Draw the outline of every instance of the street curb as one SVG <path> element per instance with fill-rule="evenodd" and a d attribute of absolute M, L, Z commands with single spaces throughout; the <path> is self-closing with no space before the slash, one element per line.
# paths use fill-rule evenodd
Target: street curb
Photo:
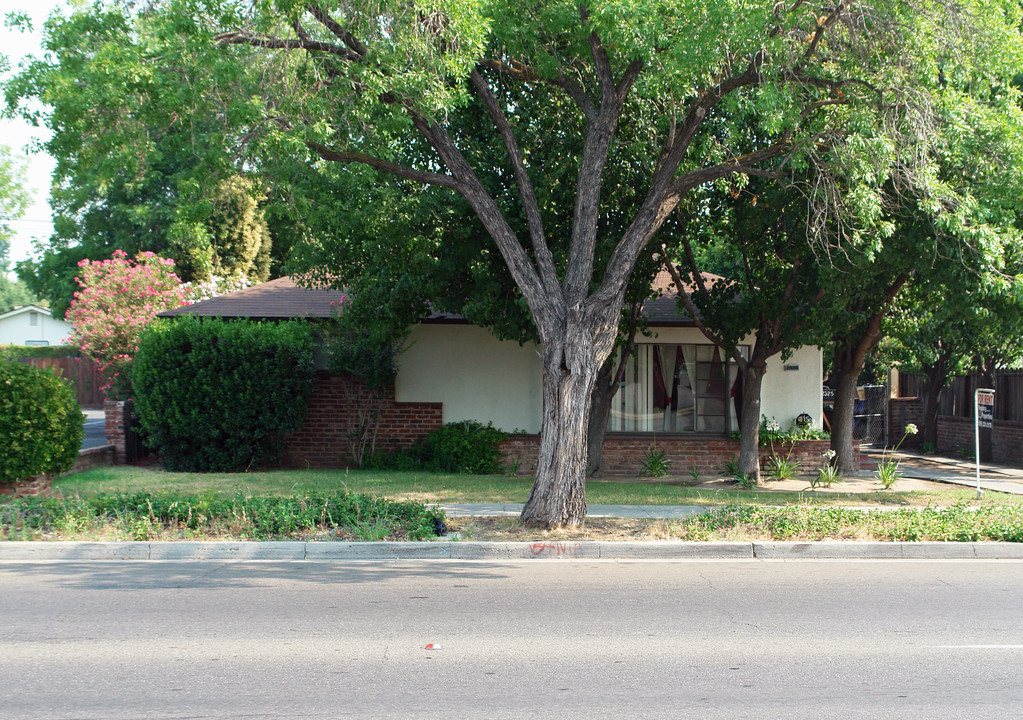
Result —
<path fill-rule="evenodd" d="M 879 560 L 1006 559 L 1023 561 L 1023 543 L 885 542 L 699 542 L 673 541 L 627 542 L 586 541 L 488 542 L 457 541 L 409 542 L 83 542 L 0 541 L 0 562 L 47 561 L 297 561 L 318 562 L 436 560 L 529 560 L 533 559 L 618 560 Z"/>

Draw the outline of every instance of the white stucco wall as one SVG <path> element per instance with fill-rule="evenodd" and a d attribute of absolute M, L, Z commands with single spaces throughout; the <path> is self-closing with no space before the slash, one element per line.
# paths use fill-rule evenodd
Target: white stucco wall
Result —
<path fill-rule="evenodd" d="M 28 345 L 33 344 L 64 345 L 71 333 L 72 327 L 67 321 L 55 319 L 45 310 L 31 308 L 26 310 L 14 310 L 0 318 L 0 344 Z M 33 315 L 36 324 L 33 326 Z"/>
<path fill-rule="evenodd" d="M 780 354 L 769 360 L 762 388 L 762 414 L 775 419 L 786 430 L 798 415 L 805 412 L 813 417 L 813 427 L 819 429 L 823 428 L 823 356 L 819 347 L 803 347 L 796 351 L 788 360 L 782 361 Z M 798 366 L 798 370 L 784 370 L 786 366 Z"/>
<path fill-rule="evenodd" d="M 537 346 L 499 341 L 485 329 L 469 325 L 428 325 L 416 326 L 410 338 L 410 347 L 400 358 L 400 367 L 396 382 L 396 400 L 400 402 L 443 402 L 443 421 L 448 422 L 468 419 L 489 422 L 506 431 L 521 429 L 531 432 L 539 432 L 542 411 L 541 360 Z M 777 355 L 769 361 L 762 392 L 762 413 L 787 428 L 797 415 L 805 411 L 813 417 L 815 427 L 820 428 L 822 421 L 822 354 L 818 348 L 802 348 L 785 362 Z M 706 344 L 706 338 L 696 328 L 657 328 L 652 338 L 641 338 L 638 342 Z M 798 365 L 798 370 L 785 371 L 783 365 Z"/>
<path fill-rule="evenodd" d="M 535 433 L 539 431 L 541 416 L 541 363 L 537 346 L 498 341 L 488 330 L 469 325 L 425 325 L 415 327 L 410 337 L 410 346 L 400 357 L 395 389 L 397 402 L 442 402 L 444 423 L 462 420 L 489 421 L 505 431 L 520 429 Z"/>

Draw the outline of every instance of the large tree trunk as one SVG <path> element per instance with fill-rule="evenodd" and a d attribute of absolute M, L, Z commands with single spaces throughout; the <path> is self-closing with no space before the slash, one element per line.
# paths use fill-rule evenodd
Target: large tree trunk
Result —
<path fill-rule="evenodd" d="M 613 399 L 618 389 L 613 383 L 614 377 L 614 360 L 610 358 L 600 366 L 592 392 L 590 415 L 587 434 L 587 472 L 592 477 L 599 477 L 603 475 L 604 467 L 602 451 L 607 424 Z"/>
<path fill-rule="evenodd" d="M 924 368 L 926 378 L 923 389 L 922 400 L 922 416 L 923 426 L 921 439 L 923 443 L 931 443 L 933 447 L 937 448 L 937 417 L 941 394 L 947 379 L 947 366 L 940 362 L 936 365 Z M 901 439 L 904 434 L 904 428 L 892 428 L 892 437 L 888 439 L 890 444 L 897 442 L 896 438 Z"/>
<path fill-rule="evenodd" d="M 740 441 L 739 462 L 739 472 L 745 474 L 759 484 L 760 480 L 759 449 L 759 434 L 761 411 L 761 393 L 763 377 L 766 370 L 766 363 L 755 365 L 750 363 L 741 374 L 742 390 L 741 410 L 739 420 Z"/>
<path fill-rule="evenodd" d="M 831 447 L 836 453 L 836 469 L 840 475 L 851 475 L 859 471 L 854 459 L 853 440 L 853 423 L 856 383 L 860 369 L 853 367 L 838 368 L 836 364 L 833 374 L 837 381 L 835 392 L 831 437 Z"/>
<path fill-rule="evenodd" d="M 621 353 L 616 369 L 612 355 L 601 364 L 592 393 L 587 443 L 587 473 L 593 477 L 603 476 L 604 467 L 602 450 L 613 398 L 617 393 L 624 378 L 629 358 L 634 347 L 638 320 L 641 313 L 642 303 L 632 303 L 626 341 Z"/>
<path fill-rule="evenodd" d="M 856 383 L 865 363 L 868 353 L 875 347 L 881 336 L 881 322 L 888 309 L 909 277 L 905 272 L 894 279 L 884 295 L 883 302 L 862 326 L 862 332 L 835 341 L 833 348 L 833 365 L 832 374 L 837 380 L 834 404 L 831 440 L 831 448 L 836 454 L 836 469 L 841 475 L 854 474 L 859 471 L 854 459 L 853 440 L 853 420 Z"/>
<path fill-rule="evenodd" d="M 583 523 L 586 514 L 585 477 L 587 458 L 587 438 L 593 389 L 600 367 L 611 353 L 617 323 L 575 318 L 568 321 L 560 337 L 547 337 L 543 347 L 543 412 L 538 459 L 535 480 L 521 516 L 525 525 L 543 528 L 575 527 Z M 612 317 L 617 320 L 617 312 Z"/>

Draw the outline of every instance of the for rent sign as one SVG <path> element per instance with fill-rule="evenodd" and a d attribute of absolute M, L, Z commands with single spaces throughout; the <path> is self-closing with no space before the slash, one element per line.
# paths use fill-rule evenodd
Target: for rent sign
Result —
<path fill-rule="evenodd" d="M 975 449 L 977 492 L 978 499 L 982 492 L 980 482 L 980 428 L 993 428 L 993 414 L 995 391 L 991 389 L 978 388 L 975 393 Z"/>
<path fill-rule="evenodd" d="M 993 428 L 993 415 L 995 391 L 987 389 L 978 389 L 976 392 L 976 406 L 978 427 L 983 428 Z"/>

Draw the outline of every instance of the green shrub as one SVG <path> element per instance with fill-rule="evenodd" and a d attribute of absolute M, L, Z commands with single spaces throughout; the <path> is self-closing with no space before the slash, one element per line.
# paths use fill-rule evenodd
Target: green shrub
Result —
<path fill-rule="evenodd" d="M 475 421 L 468 420 L 446 424 L 435 429 L 419 444 L 412 449 L 409 453 L 421 460 L 425 469 L 441 472 L 476 474 L 495 474 L 500 472 L 500 455 L 498 446 L 501 441 L 507 438 L 507 433 L 495 428 L 490 422 L 485 426 Z"/>
<path fill-rule="evenodd" d="M 646 450 L 641 461 L 641 475 L 652 477 L 662 477 L 668 475 L 672 461 L 666 457 L 665 449 L 652 447 Z"/>
<path fill-rule="evenodd" d="M 275 462 L 282 452 L 284 435 L 299 428 L 304 418 L 314 375 L 312 330 L 306 322 L 263 323 L 188 317 L 152 324 L 144 333 L 133 365 L 132 380 L 135 390 L 135 408 L 149 445 L 160 453 L 168 469 L 186 471 L 241 471 Z"/>
<path fill-rule="evenodd" d="M 45 473 L 62 472 L 72 467 L 80 449 L 84 434 L 84 419 L 74 393 L 64 381 L 48 371 L 31 367 L 20 363 L 0 360 L 0 484 L 12 484 Z"/>
<path fill-rule="evenodd" d="M 80 357 L 81 353 L 78 348 L 70 345 L 48 346 L 29 346 L 4 344 L 0 346 L 0 360 L 12 360 L 31 357 L 46 358 Z"/>
<path fill-rule="evenodd" d="M 51 535 L 61 538 L 104 537 L 121 540 L 171 539 L 183 537 L 226 537 L 261 540 L 306 538 L 309 534 L 328 532 L 334 537 L 365 539 L 426 540 L 444 532 L 444 511 L 414 502 L 399 502 L 341 490 L 332 494 L 313 493 L 294 497 L 265 496 L 222 498 L 211 494 L 193 495 L 145 492 L 104 494 L 86 498 L 26 498 L 0 503 L 0 540 L 38 539 Z"/>
<path fill-rule="evenodd" d="M 422 470 L 436 472 L 474 474 L 512 474 L 501 463 L 499 443 L 508 437 L 508 433 L 493 427 L 492 422 L 485 425 L 475 421 L 458 421 L 435 429 L 425 438 L 407 450 L 366 453 L 362 468 L 378 470 L 409 471 Z M 513 468 L 516 473 L 519 465 L 513 464 Z"/>

